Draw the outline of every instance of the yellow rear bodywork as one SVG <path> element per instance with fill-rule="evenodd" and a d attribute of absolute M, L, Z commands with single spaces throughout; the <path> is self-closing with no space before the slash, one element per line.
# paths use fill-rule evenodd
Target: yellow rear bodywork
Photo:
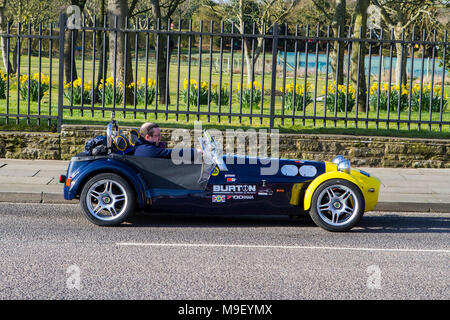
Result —
<path fill-rule="evenodd" d="M 370 211 L 374 209 L 378 201 L 380 185 L 380 180 L 372 176 L 368 177 L 360 172 L 359 170 L 351 169 L 350 175 L 349 173 L 337 171 L 337 165 L 331 162 L 325 162 L 326 166 L 326 172 L 312 181 L 306 190 L 304 198 L 304 211 L 310 210 L 312 197 L 317 187 L 326 181 L 332 179 L 342 179 L 351 182 L 359 187 L 363 195 L 365 203 L 365 211 Z"/>

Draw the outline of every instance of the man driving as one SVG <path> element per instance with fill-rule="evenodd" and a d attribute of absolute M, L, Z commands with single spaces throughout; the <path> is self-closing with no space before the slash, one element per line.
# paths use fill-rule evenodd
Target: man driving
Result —
<path fill-rule="evenodd" d="M 156 123 L 146 122 L 140 128 L 140 137 L 135 144 L 136 148 L 134 154 L 135 156 L 150 157 L 163 158 L 170 159 L 171 157 L 172 149 L 165 149 L 165 143 L 161 142 L 161 132 L 159 127 Z"/>
<path fill-rule="evenodd" d="M 166 144 L 161 141 L 161 131 L 158 125 L 150 122 L 145 122 L 140 128 L 140 137 L 135 144 L 136 148 L 133 156 L 144 157 L 151 157 L 160 158 L 171 159 L 173 149 L 166 148 Z M 187 149 L 191 151 L 190 152 L 191 161 L 194 161 L 199 154 L 200 150 L 191 149 Z M 179 158 L 183 156 L 183 149 L 177 150 Z"/>

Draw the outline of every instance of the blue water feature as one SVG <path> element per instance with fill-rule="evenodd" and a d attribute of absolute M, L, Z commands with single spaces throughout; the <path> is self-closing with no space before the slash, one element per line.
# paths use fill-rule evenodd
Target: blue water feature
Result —
<path fill-rule="evenodd" d="M 308 71 L 313 71 L 318 64 L 319 73 L 324 74 L 327 72 L 326 67 L 326 54 L 319 54 L 316 62 L 316 53 L 308 53 Z M 372 55 L 370 72 L 372 76 L 377 76 L 380 69 L 380 59 L 379 55 Z M 295 52 L 286 52 L 286 71 L 294 71 L 295 65 Z M 413 77 L 420 77 L 422 72 L 422 58 L 414 58 L 413 73 Z M 423 75 L 428 76 L 432 74 L 433 63 L 433 59 L 429 58 L 424 58 Z M 305 67 L 305 53 L 300 53 L 299 51 L 297 58 L 297 70 L 301 69 Z M 383 56 L 382 59 L 382 69 L 381 67 L 382 74 L 389 71 L 390 61 L 390 57 Z M 443 67 L 439 66 L 438 59 L 435 59 L 434 66 L 435 77 L 440 75 L 442 78 Z M 278 63 L 283 69 L 285 58 L 285 53 L 279 50 L 277 58 Z M 406 70 L 408 74 L 411 72 L 411 63 L 412 59 L 408 57 Z M 365 55 L 365 62 L 366 74 L 368 75 L 369 56 Z M 397 58 L 392 56 L 392 69 L 394 73 Z M 348 55 L 344 55 L 344 71 L 347 67 Z M 331 56 L 329 62 L 328 72 L 331 72 Z"/>

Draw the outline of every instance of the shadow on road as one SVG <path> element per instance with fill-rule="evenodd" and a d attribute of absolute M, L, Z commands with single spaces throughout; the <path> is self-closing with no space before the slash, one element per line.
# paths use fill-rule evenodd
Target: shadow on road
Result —
<path fill-rule="evenodd" d="M 213 227 L 228 228 L 263 227 L 261 228 L 274 227 L 295 227 L 306 228 L 317 227 L 307 214 L 290 219 L 288 216 L 212 216 L 161 214 L 137 214 L 128 220 L 122 227 L 165 227 L 208 228 Z M 419 216 L 388 214 L 378 215 L 371 215 L 369 214 L 364 216 L 360 222 L 351 232 L 360 233 L 450 233 L 450 216 Z"/>
<path fill-rule="evenodd" d="M 361 233 L 422 233 L 426 234 L 435 233 L 450 233 L 450 216 L 432 216 L 428 217 L 424 216 L 397 215 L 393 214 L 387 214 L 385 215 L 372 216 L 368 215 L 363 217 L 357 228 L 355 228 L 351 231 Z"/>
<path fill-rule="evenodd" d="M 316 227 L 308 215 L 299 216 L 292 219 L 287 216 L 249 215 L 216 216 L 204 215 L 169 214 L 161 214 L 139 213 L 128 219 L 126 223 L 121 226 L 130 227 L 185 227 L 208 228 L 213 227 L 234 228 L 257 227 L 295 227 L 299 226 L 306 227 Z"/>

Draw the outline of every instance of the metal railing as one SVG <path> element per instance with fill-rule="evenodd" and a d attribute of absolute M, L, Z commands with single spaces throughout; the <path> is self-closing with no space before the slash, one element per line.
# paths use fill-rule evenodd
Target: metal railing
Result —
<path fill-rule="evenodd" d="M 331 36 L 331 27 L 300 30 L 299 25 L 290 30 L 286 25 L 263 26 L 258 32 L 255 23 L 244 26 L 245 33 L 241 33 L 234 24 L 216 26 L 211 21 L 207 27 L 202 23 L 193 31 L 192 21 L 157 22 L 153 27 L 148 18 L 121 21 L 116 17 L 103 17 L 103 24 L 96 17 L 90 23 L 83 19 L 78 29 L 68 29 L 65 15 L 61 15 L 57 26 L 31 28 L 30 24 L 8 25 L 5 33 L 0 35 L 5 42 L 5 49 L 13 63 L 7 63 L 0 80 L 0 118 L 5 124 L 46 120 L 47 125 L 56 123 L 58 131 L 65 120 L 108 120 L 110 111 L 130 119 L 183 122 L 200 121 L 241 125 L 260 125 L 270 127 L 346 127 L 384 129 L 444 131 L 450 127 L 450 114 L 448 107 L 449 80 L 444 66 L 447 62 L 447 31 L 439 42 L 435 31 L 430 35 L 413 30 L 409 39 L 394 40 L 394 32 L 387 36 L 369 29 L 365 38 L 355 38 L 352 30 Z M 337 60 L 340 51 L 343 58 Z"/>

